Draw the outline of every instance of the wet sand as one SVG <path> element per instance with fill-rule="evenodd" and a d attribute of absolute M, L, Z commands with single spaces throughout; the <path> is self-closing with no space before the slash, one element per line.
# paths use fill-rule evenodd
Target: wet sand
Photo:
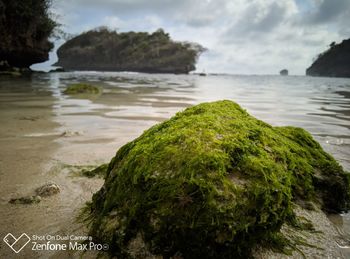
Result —
<path fill-rule="evenodd" d="M 66 174 L 62 174 L 60 169 L 63 162 L 57 159 L 56 155 L 61 145 L 59 141 L 59 123 L 54 121 L 53 108 L 55 101 L 50 92 L 38 92 L 30 85 L 23 85 L 21 91 L 12 93 L 1 92 L 0 141 L 0 180 L 1 184 L 0 195 L 1 199 L 0 210 L 1 223 L 0 234 L 2 238 L 8 233 L 12 233 L 15 237 L 25 232 L 30 236 L 34 234 L 41 235 L 69 232 L 76 227 L 74 220 L 77 212 L 85 201 L 91 198 L 91 194 L 99 188 L 102 180 L 72 179 Z M 13 205 L 8 203 L 9 199 L 32 194 L 35 188 L 48 182 L 56 182 L 61 188 L 61 194 L 43 199 L 40 204 L 30 205 Z M 51 254 L 46 252 L 35 252 L 27 248 L 16 254 L 1 241 L 0 258 L 46 258 Z M 8 82 L 9 88 L 15 82 Z"/>
<path fill-rule="evenodd" d="M 304 127 L 349 170 L 350 166 L 350 142 L 349 115 L 343 112 L 350 106 L 349 100 L 344 93 L 349 88 L 343 87 L 350 81 L 329 80 L 325 82 L 316 79 L 309 84 L 317 84 L 306 91 L 291 89 L 287 91 L 273 86 L 279 84 L 285 87 L 295 84 L 305 88 L 302 84 L 310 80 L 302 78 L 291 79 L 267 78 L 249 79 L 245 78 L 213 77 L 201 78 L 193 76 L 178 76 L 111 73 L 57 73 L 51 74 L 34 75 L 27 79 L 0 79 L 0 216 L 1 220 L 0 236 L 4 237 L 9 232 L 16 236 L 22 233 L 33 235 L 65 235 L 69 234 L 86 235 L 86 229 L 76 223 L 76 217 L 86 201 L 102 186 L 103 180 L 96 178 L 90 179 L 73 175 L 68 166 L 97 165 L 108 162 L 112 158 L 119 147 L 138 136 L 147 128 L 170 117 L 187 106 L 204 101 L 223 99 L 231 99 L 236 101 L 257 117 L 275 125 L 291 125 Z M 43 199 L 39 204 L 29 205 L 14 205 L 7 203 L 10 199 L 31 194 L 38 187 L 49 182 L 56 182 L 61 188 L 61 192 L 57 195 Z M 62 252 L 32 251 L 27 246 L 17 256 L 1 241 L 0 250 L 0 258 L 79 258 L 79 253 Z M 104 95 L 88 99 L 65 96 L 62 92 L 66 85 L 75 82 L 88 82 L 98 84 L 104 88 Z M 349 214 L 335 217 L 334 223 L 341 222 L 345 226 L 338 225 L 344 236 L 349 236 Z M 327 90 L 327 84 L 337 84 L 337 90 L 341 95 L 332 90 Z M 268 86 L 262 88 L 252 87 L 252 82 L 258 85 L 262 82 Z M 94 254 L 86 254 L 84 256 L 93 258 Z M 348 249 L 344 249 L 343 254 L 348 255 Z"/>
<path fill-rule="evenodd" d="M 86 229 L 75 221 L 86 201 L 91 200 L 92 194 L 102 186 L 104 180 L 96 178 L 91 179 L 77 176 L 70 171 L 69 166 L 97 165 L 108 162 L 112 158 L 119 147 L 141 134 L 145 129 L 167 117 L 134 115 L 133 111 L 123 112 L 123 116 L 118 116 L 118 111 L 126 109 L 105 108 L 91 113 L 88 110 L 91 100 L 62 97 L 49 89 L 35 85 L 45 80 L 36 80 L 35 78 L 30 80 L 17 80 L 2 81 L 0 120 L 1 125 L 0 134 L 0 179 L 1 184 L 0 195 L 1 199 L 0 216 L 1 220 L 0 236 L 4 237 L 8 232 L 17 237 L 23 233 L 30 235 L 58 235 L 63 236 L 68 235 L 87 236 Z M 2 242 L 0 248 L 0 258 L 55 258 L 70 257 L 79 258 L 80 253 L 64 252 L 33 251 L 26 246 L 19 254 L 15 254 Z M 39 204 L 25 205 L 15 205 L 7 203 L 11 199 L 35 194 L 34 189 L 52 181 L 61 187 L 60 194 L 43 199 Z M 134 96 L 129 97 L 122 95 L 120 99 L 126 104 L 137 101 Z M 104 101 L 104 106 L 111 101 L 109 95 Z M 94 258 L 95 254 L 84 254 L 84 258 L 89 257 Z M 16 92 L 12 87 L 17 84 Z M 46 83 L 52 83 L 50 78 Z"/>

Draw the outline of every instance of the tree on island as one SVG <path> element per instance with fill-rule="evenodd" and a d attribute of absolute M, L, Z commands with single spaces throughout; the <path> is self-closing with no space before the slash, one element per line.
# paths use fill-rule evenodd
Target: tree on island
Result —
<path fill-rule="evenodd" d="M 52 42 L 50 42 L 49 38 L 54 35 L 55 30 L 58 26 L 58 23 L 53 19 L 49 9 L 51 6 L 51 0 L 0 0 L 0 33 L 1 37 L 0 46 L 0 69 L 8 69 L 8 67 L 13 67 L 26 68 L 35 63 L 39 63 L 48 60 L 48 53 L 54 46 Z"/>
<path fill-rule="evenodd" d="M 158 73 L 187 73 L 195 69 L 195 65 L 200 54 L 207 49 L 196 43 L 188 42 L 180 42 L 172 40 L 169 34 L 162 29 L 159 29 L 152 33 L 144 32 L 119 32 L 103 27 L 98 28 L 85 32 L 69 40 L 58 49 L 57 53 L 59 60 L 55 65 L 63 67 L 66 70 L 89 70 L 112 71 L 128 71 Z"/>
<path fill-rule="evenodd" d="M 350 39 L 346 39 L 340 43 L 332 42 L 327 50 L 318 55 L 317 58 L 313 60 L 313 64 L 306 70 L 306 74 L 312 76 L 316 76 L 339 77 L 350 77 Z"/>

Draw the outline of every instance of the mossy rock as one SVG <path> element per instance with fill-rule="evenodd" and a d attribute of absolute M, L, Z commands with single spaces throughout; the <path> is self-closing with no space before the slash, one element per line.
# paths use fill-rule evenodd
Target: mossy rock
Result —
<path fill-rule="evenodd" d="M 84 83 L 76 83 L 78 84 L 73 84 L 68 86 L 64 91 L 64 94 L 73 95 L 84 95 L 88 94 L 89 95 L 93 94 L 94 95 L 101 94 L 102 92 L 102 88 L 100 87 Z"/>
<path fill-rule="evenodd" d="M 100 177 L 104 178 L 106 175 L 107 170 L 108 168 L 108 164 L 103 164 L 92 170 L 84 170 L 81 172 L 82 176 L 84 176 L 90 178 L 96 177 Z"/>
<path fill-rule="evenodd" d="M 20 72 L 16 71 L 0 71 L 0 76 L 10 76 L 17 77 L 22 75 Z"/>
<path fill-rule="evenodd" d="M 161 255 L 165 258 L 177 255 L 187 258 L 232 258 L 249 256 L 252 248 L 258 243 L 267 242 L 293 214 L 292 203 L 298 201 L 312 201 L 327 211 L 337 212 L 349 209 L 349 180 L 342 168 L 305 130 L 293 127 L 274 127 L 251 116 L 236 103 L 229 101 L 220 101 L 211 103 L 205 103 L 189 108 L 170 119 L 147 130 L 138 138 L 122 147 L 109 164 L 104 185 L 94 196 L 86 211 L 89 211 L 90 233 L 95 239 L 110 246 L 110 253 L 120 258 L 132 258 L 134 253 L 130 248 L 139 238 L 152 254 Z"/>
<path fill-rule="evenodd" d="M 36 195 L 34 196 L 27 196 L 19 198 L 14 198 L 9 201 L 9 203 L 14 204 L 32 204 L 39 203 L 41 200 L 41 196 Z"/>

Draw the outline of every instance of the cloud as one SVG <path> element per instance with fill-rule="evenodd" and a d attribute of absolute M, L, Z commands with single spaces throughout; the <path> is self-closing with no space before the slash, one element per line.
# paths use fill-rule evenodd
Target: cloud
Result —
<path fill-rule="evenodd" d="M 350 5 L 350 1 L 348 0 L 320 0 L 322 1 L 317 1 L 316 0 L 315 5 L 313 10 L 310 10 L 309 14 L 305 17 L 305 21 L 310 23 L 317 24 L 323 24 L 329 22 L 331 22 L 337 20 L 342 17 L 345 13 L 349 14 Z M 350 21 L 350 19 L 348 16 L 348 21 Z"/>
<path fill-rule="evenodd" d="M 252 39 L 252 38 L 256 39 L 269 33 L 279 26 L 288 18 L 290 11 L 290 6 L 286 5 L 287 1 L 282 2 L 282 1 L 277 2 L 269 1 L 269 3 L 261 1 L 255 1 L 254 4 L 247 4 L 242 10 L 238 20 L 229 27 L 225 33 L 227 42 L 239 42 L 245 38 Z"/>
<path fill-rule="evenodd" d="M 209 49 L 200 59 L 197 67 L 199 71 L 204 70 L 208 72 L 246 73 L 260 74 L 265 73 L 276 73 L 282 68 L 287 67 L 292 73 L 303 74 L 306 68 L 311 64 L 313 57 L 324 50 L 333 41 L 339 41 L 350 36 L 350 0 L 198 0 L 73 0 L 69 1 L 61 0 L 55 0 L 53 12 L 60 14 L 60 21 L 66 25 L 64 29 L 72 33 L 79 33 L 98 26 L 105 25 L 124 31 L 146 31 L 151 32 L 161 27 L 171 34 L 172 39 L 198 42 Z"/>
<path fill-rule="evenodd" d="M 175 17 L 177 21 L 185 24 L 192 27 L 207 27 L 217 23 L 224 17 L 229 15 L 230 13 L 229 1 L 225 0 L 193 0 L 191 1 L 187 1 L 188 3 L 184 9 L 181 12 L 177 13 Z"/>
<path fill-rule="evenodd" d="M 335 31 L 344 38 L 350 37 L 350 26 L 349 28 L 350 20 L 350 0 L 307 0 L 312 2 L 312 7 L 306 12 L 304 16 L 299 17 L 298 25 L 301 26 L 314 28 L 316 30 L 326 28 L 330 31 Z"/>
<path fill-rule="evenodd" d="M 125 21 L 121 20 L 118 16 L 106 16 L 103 20 L 102 24 L 112 29 L 119 30 L 121 28 L 126 26 Z"/>
<path fill-rule="evenodd" d="M 98 0 L 100 1 L 92 0 L 75 0 L 69 1 L 61 0 L 57 0 L 57 3 L 62 6 L 71 7 L 75 6 L 80 7 L 87 8 L 91 8 L 95 10 L 103 9 L 108 10 L 116 14 L 125 14 L 126 11 L 128 15 L 129 14 L 143 12 L 166 12 L 170 11 L 175 12 L 180 9 L 184 8 L 186 4 L 191 1 L 185 0 L 179 0 L 175 1 L 171 0 Z"/>

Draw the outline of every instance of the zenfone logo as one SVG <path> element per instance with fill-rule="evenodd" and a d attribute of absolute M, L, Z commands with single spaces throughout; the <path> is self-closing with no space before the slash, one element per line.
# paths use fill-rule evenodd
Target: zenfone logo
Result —
<path fill-rule="evenodd" d="M 19 253 L 31 240 L 29 236 L 25 233 L 22 234 L 17 238 L 13 235 L 10 233 L 8 233 L 3 239 L 6 244 L 16 253 Z"/>

